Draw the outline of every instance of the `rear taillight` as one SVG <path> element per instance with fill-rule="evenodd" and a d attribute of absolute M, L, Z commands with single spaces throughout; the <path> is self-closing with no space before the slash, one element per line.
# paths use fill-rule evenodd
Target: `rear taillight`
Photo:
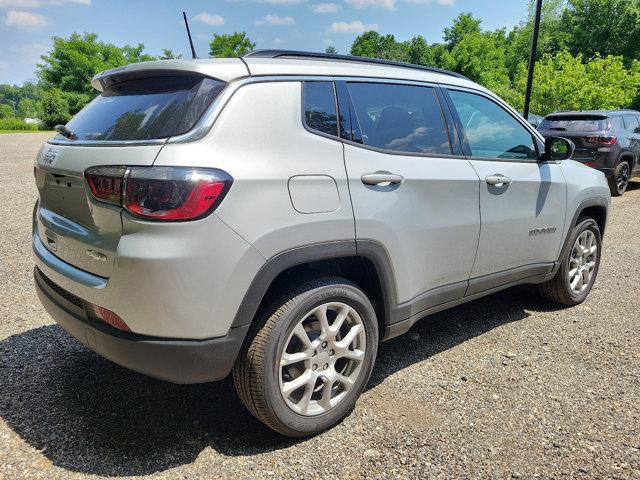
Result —
<path fill-rule="evenodd" d="M 121 204 L 121 198 L 123 182 L 126 169 L 123 167 L 94 167 L 86 171 L 86 177 L 93 196 L 98 200 L 115 204 Z"/>
<path fill-rule="evenodd" d="M 611 146 L 615 145 L 617 141 L 617 137 L 615 136 L 590 136 L 585 139 L 590 143 L 592 143 L 607 146 Z"/>
<path fill-rule="evenodd" d="M 585 160 L 584 165 L 593 168 L 598 168 L 598 165 L 594 162 L 590 161 L 586 161 Z"/>
<path fill-rule="evenodd" d="M 221 202 L 232 183 L 232 179 L 227 173 L 217 169 L 174 167 L 92 167 L 85 172 L 88 184 L 94 197 L 98 200 L 120 205 L 133 215 L 146 220 L 181 221 L 201 218 L 212 212 Z"/>
<path fill-rule="evenodd" d="M 116 314 L 110 310 L 100 306 L 90 303 L 86 302 L 85 304 L 90 308 L 94 316 L 99 319 L 113 327 L 125 331 L 131 331 L 127 324 Z"/>

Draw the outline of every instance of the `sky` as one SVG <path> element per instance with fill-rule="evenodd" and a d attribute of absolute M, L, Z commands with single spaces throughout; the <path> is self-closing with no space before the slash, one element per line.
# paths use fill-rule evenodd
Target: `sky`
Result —
<path fill-rule="evenodd" d="M 330 44 L 341 53 L 348 53 L 353 40 L 362 30 L 376 30 L 382 34 L 392 33 L 400 42 L 420 34 L 430 43 L 442 40 L 442 31 L 459 13 L 469 11 L 483 20 L 483 28 L 515 27 L 526 15 L 528 0 L 0 0 L 0 83 L 20 84 L 34 78 L 35 65 L 50 48 L 52 36 L 68 36 L 73 32 L 95 32 L 100 40 L 118 45 L 145 43 L 147 53 L 159 55 L 164 47 L 188 56 L 190 52 L 181 14 L 183 10 L 187 12 L 197 53 L 202 59 L 208 56 L 208 44 L 213 33 L 228 33 L 244 30 L 258 48 L 277 48 L 322 51 Z"/>

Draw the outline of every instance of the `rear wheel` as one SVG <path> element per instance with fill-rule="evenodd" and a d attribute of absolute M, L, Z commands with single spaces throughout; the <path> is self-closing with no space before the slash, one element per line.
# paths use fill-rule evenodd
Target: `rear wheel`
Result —
<path fill-rule="evenodd" d="M 377 321 L 374 309 L 365 294 L 355 285 L 344 279 L 336 277 L 325 277 L 309 281 L 298 287 L 285 289 L 264 315 L 240 353 L 233 372 L 235 385 L 241 399 L 251 413 L 272 429 L 289 436 L 307 436 L 320 432 L 334 425 L 350 412 L 364 388 L 372 370 L 378 343 Z"/>
<path fill-rule="evenodd" d="M 554 278 L 540 285 L 539 290 L 544 297 L 554 302 L 569 306 L 577 305 L 585 300 L 595 281 L 599 268 L 601 249 L 601 235 L 597 223 L 591 218 L 582 217 L 572 231 L 569 241 L 570 247 L 561 260 L 561 265 Z"/>
<path fill-rule="evenodd" d="M 613 174 L 609 181 L 610 188 L 612 196 L 619 196 L 623 195 L 627 188 L 629 184 L 631 177 L 631 169 L 630 165 L 626 160 L 622 160 L 615 169 Z"/>

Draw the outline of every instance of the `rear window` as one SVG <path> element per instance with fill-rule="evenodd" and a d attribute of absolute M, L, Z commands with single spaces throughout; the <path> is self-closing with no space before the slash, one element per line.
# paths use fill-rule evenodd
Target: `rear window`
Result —
<path fill-rule="evenodd" d="M 539 130 L 548 130 L 559 131 L 578 132 L 601 131 L 608 129 L 610 121 L 605 117 L 583 116 L 563 116 L 561 117 L 548 117 L 543 120 L 539 126 Z"/>
<path fill-rule="evenodd" d="M 98 140 L 111 141 L 160 139 L 185 133 L 192 128 L 224 86 L 223 82 L 213 79 L 194 76 L 170 76 L 129 80 L 112 85 L 92 101 L 66 125 L 81 140 Z"/>

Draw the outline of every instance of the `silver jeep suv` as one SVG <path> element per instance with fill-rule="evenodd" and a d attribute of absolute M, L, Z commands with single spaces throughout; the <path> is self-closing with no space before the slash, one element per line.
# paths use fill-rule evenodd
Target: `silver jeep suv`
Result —
<path fill-rule="evenodd" d="M 257 51 L 238 59 L 156 61 L 101 72 L 91 83 L 101 93 L 40 149 L 34 169 L 39 196 L 32 219 L 36 290 L 43 305 L 60 326 L 92 350 L 127 368 L 175 383 L 219 381 L 232 372 L 238 394 L 249 410 L 272 429 L 292 437 L 313 434 L 338 423 L 353 408 L 373 369 L 378 343 L 405 333 L 419 318 L 517 284 L 539 284 L 542 295 L 563 305 L 576 305 L 586 298 L 597 275 L 611 196 L 603 173 L 568 159 L 574 146 L 562 138 L 544 138 L 497 96 L 458 74 L 425 67 L 344 56 L 285 51 Z"/>

